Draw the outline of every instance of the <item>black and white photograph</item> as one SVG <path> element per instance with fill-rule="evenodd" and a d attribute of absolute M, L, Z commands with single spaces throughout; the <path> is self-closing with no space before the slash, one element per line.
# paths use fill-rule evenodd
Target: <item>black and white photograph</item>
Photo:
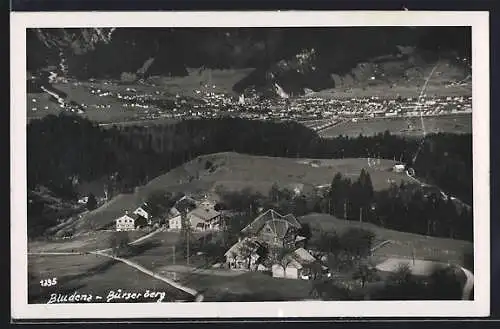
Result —
<path fill-rule="evenodd" d="M 489 298 L 489 153 L 488 16 L 477 13 L 400 12 L 386 13 L 234 13 L 143 13 L 25 14 L 14 15 L 12 81 L 11 137 L 12 157 L 12 266 L 14 314 L 39 318 L 132 317 L 249 317 L 340 316 L 487 315 Z"/>

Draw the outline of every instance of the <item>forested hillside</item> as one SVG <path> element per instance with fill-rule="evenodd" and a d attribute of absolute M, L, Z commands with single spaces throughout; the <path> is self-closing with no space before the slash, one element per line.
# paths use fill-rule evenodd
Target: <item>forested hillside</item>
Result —
<path fill-rule="evenodd" d="M 75 175 L 81 180 L 86 181 L 116 174 L 121 186 L 129 188 L 144 183 L 150 179 L 200 155 L 228 151 L 258 155 L 310 158 L 376 157 L 400 160 L 406 164 L 417 158 L 412 165 L 419 177 L 470 203 L 472 199 L 472 135 L 461 135 L 445 134 L 429 135 L 424 139 L 407 139 L 386 133 L 371 137 L 346 138 L 341 136 L 331 139 L 321 139 L 316 133 L 301 125 L 293 122 L 277 123 L 239 119 L 189 120 L 173 124 L 144 127 L 114 127 L 106 130 L 80 117 L 64 114 L 57 116 L 49 116 L 40 120 L 35 120 L 28 125 L 28 184 L 32 188 L 38 185 L 45 185 L 52 189 L 60 189 L 68 186 Z"/>

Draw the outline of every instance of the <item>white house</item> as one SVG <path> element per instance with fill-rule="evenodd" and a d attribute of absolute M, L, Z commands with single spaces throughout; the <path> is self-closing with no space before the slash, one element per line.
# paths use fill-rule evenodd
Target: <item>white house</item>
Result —
<path fill-rule="evenodd" d="M 151 215 L 151 211 L 147 203 L 144 203 L 144 204 L 137 208 L 132 214 L 140 216 L 147 220 L 148 225 L 151 225 L 152 220 Z"/>
<path fill-rule="evenodd" d="M 399 173 L 403 172 L 405 169 L 405 165 L 401 164 L 397 164 L 393 166 L 393 171 Z"/>
<path fill-rule="evenodd" d="M 210 208 L 198 207 L 187 214 L 187 218 L 192 228 L 198 231 L 217 230 L 221 229 L 222 219 L 222 214 L 215 210 Z"/>
<path fill-rule="evenodd" d="M 178 214 L 168 219 L 168 226 L 169 230 L 174 230 L 172 231 L 181 230 L 182 226 L 182 218 L 181 214 Z"/>
<path fill-rule="evenodd" d="M 126 214 L 116 220 L 116 231 L 131 231 L 135 229 L 135 219 L 127 214 L 126 212 Z"/>

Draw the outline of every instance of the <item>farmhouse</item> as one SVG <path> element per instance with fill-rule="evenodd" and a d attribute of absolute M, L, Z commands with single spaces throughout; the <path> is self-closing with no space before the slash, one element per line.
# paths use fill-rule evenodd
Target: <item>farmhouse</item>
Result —
<path fill-rule="evenodd" d="M 134 217 L 136 217 L 136 215 L 132 216 L 129 216 L 127 211 L 126 214 L 117 219 L 116 220 L 116 231 L 130 231 L 135 230 L 135 226 L 136 220 Z"/>
<path fill-rule="evenodd" d="M 191 227 L 198 231 L 217 230 L 221 229 L 222 219 L 222 214 L 212 208 L 198 207 L 187 214 L 187 219 L 190 223 Z"/>
<path fill-rule="evenodd" d="M 298 231 L 302 226 L 292 214 L 283 216 L 272 209 L 270 209 L 261 214 L 245 228 L 241 232 L 245 235 L 258 237 L 262 241 L 270 245 L 281 247 L 294 247 L 296 239 L 298 235 Z"/>
<path fill-rule="evenodd" d="M 241 239 L 230 248 L 225 254 L 226 259 L 226 263 L 230 269 L 241 270 L 256 270 L 258 266 L 258 262 L 262 256 L 264 252 L 265 248 L 259 240 L 255 238 L 246 237 Z"/>

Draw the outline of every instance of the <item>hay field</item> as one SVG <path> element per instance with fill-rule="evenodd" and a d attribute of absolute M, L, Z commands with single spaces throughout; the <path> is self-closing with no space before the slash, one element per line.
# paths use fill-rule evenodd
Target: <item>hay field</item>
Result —
<path fill-rule="evenodd" d="M 31 253 L 58 252 L 86 252 L 109 248 L 111 236 L 114 234 L 114 230 L 105 231 L 99 230 L 101 231 L 91 231 L 76 235 L 70 238 L 61 238 L 49 240 L 41 240 L 30 241 L 28 244 L 28 252 Z M 131 242 L 147 234 L 141 231 L 132 231 L 128 233 Z"/>

